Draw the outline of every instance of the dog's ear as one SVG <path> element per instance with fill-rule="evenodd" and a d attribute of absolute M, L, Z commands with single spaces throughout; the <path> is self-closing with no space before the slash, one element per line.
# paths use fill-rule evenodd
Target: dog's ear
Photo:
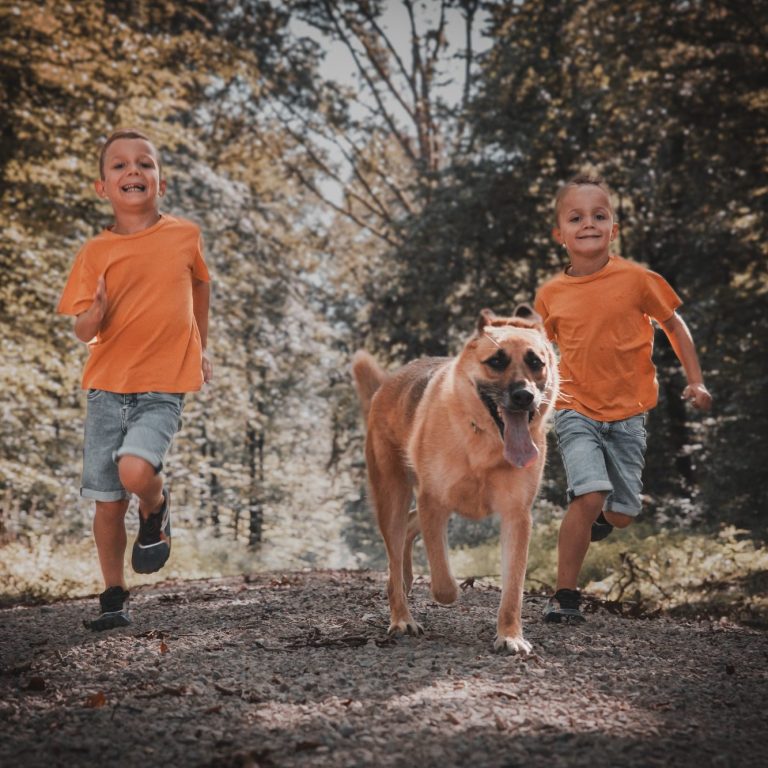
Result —
<path fill-rule="evenodd" d="M 513 313 L 513 317 L 519 317 L 535 323 L 542 324 L 542 317 L 527 303 L 522 303 L 516 307 Z"/>
<path fill-rule="evenodd" d="M 487 308 L 483 308 L 480 312 L 476 327 L 477 333 L 483 333 L 485 327 L 491 324 L 493 319 L 496 317 L 495 313 L 491 310 Z"/>

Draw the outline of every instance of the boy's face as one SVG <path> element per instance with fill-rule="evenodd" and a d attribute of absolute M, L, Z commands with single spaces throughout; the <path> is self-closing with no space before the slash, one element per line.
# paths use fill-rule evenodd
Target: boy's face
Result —
<path fill-rule="evenodd" d="M 600 256 L 608 254 L 610 243 L 615 238 L 618 231 L 618 225 L 614 223 L 612 207 L 608 196 L 605 191 L 596 185 L 590 184 L 573 187 L 562 197 L 557 215 L 557 225 L 553 230 L 553 236 L 557 242 L 565 245 L 571 258 Z"/>
<path fill-rule="evenodd" d="M 143 209 L 150 209 L 157 206 L 157 198 L 165 193 L 166 181 L 160 179 L 159 163 L 154 147 L 146 139 L 117 139 L 108 147 L 104 156 L 104 178 L 95 182 L 95 188 L 100 197 L 108 199 L 116 213 L 139 211 Z"/>

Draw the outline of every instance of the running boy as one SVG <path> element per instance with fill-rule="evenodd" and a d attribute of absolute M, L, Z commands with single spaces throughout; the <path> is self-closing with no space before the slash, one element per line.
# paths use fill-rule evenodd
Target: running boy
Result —
<path fill-rule="evenodd" d="M 541 286 L 534 304 L 552 341 L 557 344 L 560 356 L 561 392 L 556 404 L 555 430 L 567 477 L 569 506 L 559 531 L 557 589 L 545 608 L 545 621 L 585 620 L 580 610 L 579 574 L 591 541 L 602 540 L 616 527 L 625 528 L 639 514 L 646 439 L 643 414 L 657 404 L 658 384 L 651 355 L 654 333 L 651 318 L 661 325 L 685 371 L 688 383 L 683 394 L 697 409 L 708 410 L 713 399 L 706 389 L 690 331 L 677 312 L 682 300 L 660 275 L 608 252 L 618 232 L 608 188 L 599 177 L 580 175 L 567 182 L 556 195 L 554 239 L 566 249 L 570 262 L 563 272 Z"/>
<path fill-rule="evenodd" d="M 196 391 L 212 377 L 212 367 L 205 353 L 210 289 L 208 272 L 202 255 L 200 231 L 195 224 L 159 212 L 159 199 L 167 190 L 156 149 L 145 135 L 136 131 L 115 131 L 105 143 L 99 159 L 100 177 L 94 184 L 97 194 L 111 203 L 115 223 L 87 242 L 78 253 L 58 307 L 58 313 L 75 315 L 74 332 L 90 349 L 81 383 L 87 394 L 81 496 L 95 500 L 93 532 L 106 590 L 100 595 L 100 615 L 84 624 L 94 631 L 130 624 L 123 562 L 127 541 L 124 520 L 131 494 L 139 500 L 139 532 L 131 553 L 134 571 L 149 574 L 163 568 L 171 549 L 170 496 L 160 473 L 172 439 L 180 426 L 185 392 Z"/>

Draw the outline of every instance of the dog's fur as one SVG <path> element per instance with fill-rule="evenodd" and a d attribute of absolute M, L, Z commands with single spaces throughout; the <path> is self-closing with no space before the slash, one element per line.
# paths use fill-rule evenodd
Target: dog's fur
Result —
<path fill-rule="evenodd" d="M 448 564 L 446 526 L 452 511 L 477 520 L 495 512 L 501 518 L 502 590 L 494 648 L 498 651 L 530 653 L 531 647 L 522 634 L 521 607 L 531 525 L 531 508 L 540 485 L 546 454 L 546 426 L 558 389 L 557 362 L 539 319 L 526 304 L 512 317 L 503 318 L 483 309 L 475 332 L 458 356 L 451 358 L 424 358 L 411 362 L 390 376 L 382 370 L 368 353 L 358 350 L 353 359 L 353 376 L 367 425 L 366 456 L 370 491 L 389 561 L 388 593 L 391 613 L 390 632 L 422 633 L 422 627 L 413 619 L 406 600 L 412 584 L 412 544 L 420 531 L 423 536 L 431 573 L 432 592 L 438 603 L 454 603 L 459 591 Z M 417 509 L 409 513 L 415 489 Z"/>

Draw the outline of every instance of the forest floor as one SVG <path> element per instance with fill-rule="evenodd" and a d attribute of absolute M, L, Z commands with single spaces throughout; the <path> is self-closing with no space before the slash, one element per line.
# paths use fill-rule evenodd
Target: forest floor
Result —
<path fill-rule="evenodd" d="M 535 649 L 528 657 L 495 655 L 492 650 L 499 590 L 489 579 L 465 584 L 456 606 L 442 607 L 431 600 L 426 579 L 418 578 L 412 598 L 415 617 L 427 627 L 424 636 L 388 638 L 385 576 L 378 571 L 314 571 L 163 583 L 138 588 L 132 595 L 132 626 L 97 634 L 83 629 L 81 619 L 94 615 L 94 597 L 0 610 L 0 765 L 25 767 L 152 766 L 331 766 L 548 766 L 765 766 L 765 702 L 768 698 L 768 633 L 725 621 L 687 621 L 667 616 L 638 617 L 626 606 L 587 600 L 588 622 L 580 625 L 548 625 L 541 618 L 545 597 L 526 594 L 524 609 L 525 635 Z"/>

